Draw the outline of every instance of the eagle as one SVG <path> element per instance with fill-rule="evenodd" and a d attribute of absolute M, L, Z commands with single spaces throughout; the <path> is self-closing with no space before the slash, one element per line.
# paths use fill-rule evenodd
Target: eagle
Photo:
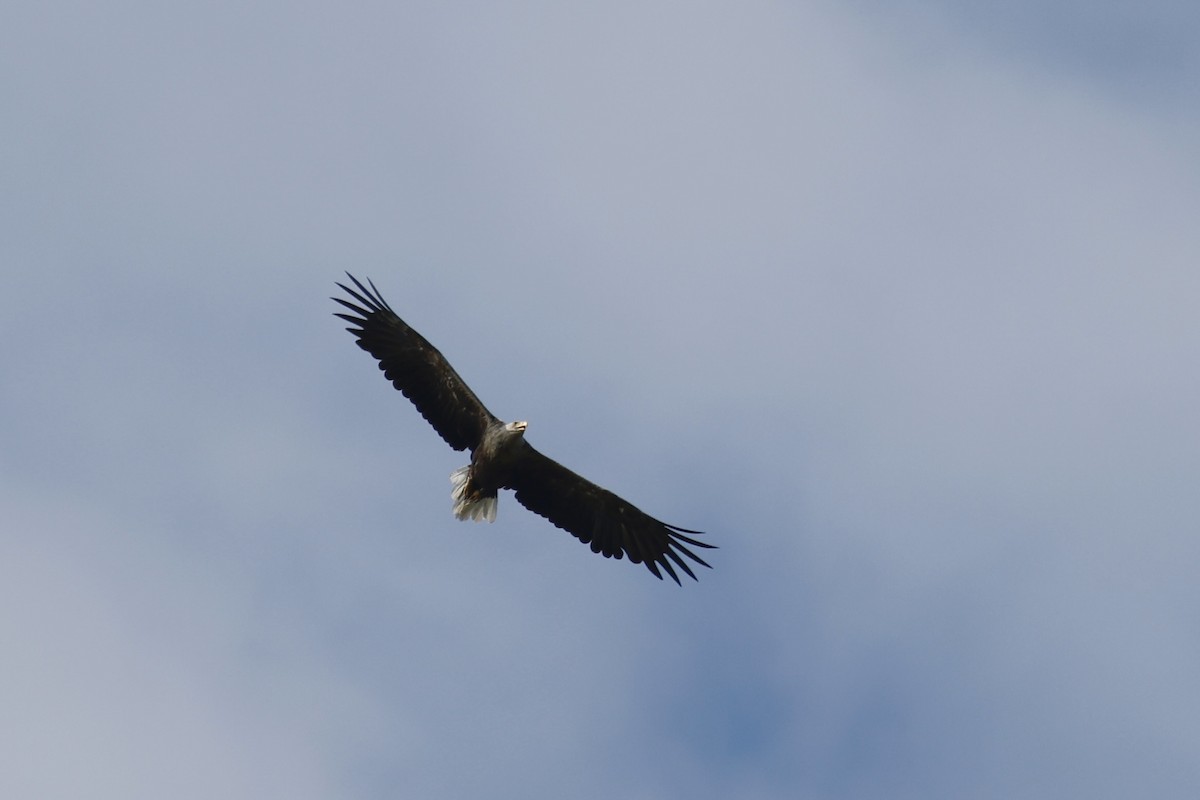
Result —
<path fill-rule="evenodd" d="M 591 482 L 539 452 L 526 441 L 527 421 L 503 422 L 490 412 L 440 352 L 393 311 L 369 278 L 366 286 L 348 272 L 355 289 L 340 282 L 336 284 L 353 299 L 331 298 L 352 313 L 334 313 L 354 327 L 345 329 L 355 336 L 358 346 L 373 356 L 386 377 L 414 406 L 453 450 L 471 450 L 471 463 L 451 473 L 453 513 L 460 520 L 495 521 L 500 488 L 513 490 L 518 503 L 584 542 L 597 554 L 644 564 L 661 581 L 663 571 L 679 584 L 676 567 L 695 581 L 696 576 L 685 557 L 698 565 L 711 567 L 690 548 L 710 549 L 715 546 L 692 538 L 703 533 L 659 521 L 615 494 Z"/>

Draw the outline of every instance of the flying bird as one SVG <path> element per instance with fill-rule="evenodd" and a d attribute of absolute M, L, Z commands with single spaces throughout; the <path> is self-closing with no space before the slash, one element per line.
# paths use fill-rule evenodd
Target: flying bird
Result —
<path fill-rule="evenodd" d="M 453 513 L 460 520 L 495 521 L 499 489 L 511 489 L 519 503 L 590 546 L 593 552 L 645 565 L 661 581 L 663 570 L 678 584 L 677 567 L 693 579 L 697 577 L 683 556 L 705 567 L 711 566 L 688 547 L 714 548 L 692 537 L 702 533 L 661 522 L 615 494 L 587 480 L 534 449 L 526 440 L 527 421 L 503 422 L 491 413 L 435 347 L 406 323 L 389 306 L 371 280 L 368 288 L 347 272 L 356 289 L 337 283 L 354 301 L 331 297 L 353 314 L 334 314 L 354 326 L 346 329 L 356 337 L 358 346 L 375 357 L 386 378 L 415 405 L 421 414 L 454 451 L 471 450 L 471 463 L 451 473 Z"/>

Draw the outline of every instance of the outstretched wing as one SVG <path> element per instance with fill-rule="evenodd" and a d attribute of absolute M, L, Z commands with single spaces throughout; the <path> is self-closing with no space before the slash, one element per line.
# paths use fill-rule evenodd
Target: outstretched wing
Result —
<path fill-rule="evenodd" d="M 705 567 L 710 566 L 687 546 L 709 549 L 715 547 L 685 535 L 701 533 L 664 523 L 648 515 L 617 495 L 587 480 L 541 453 L 526 443 L 510 474 L 506 487 L 515 490 L 517 500 L 529 510 L 542 516 L 590 546 L 593 552 L 616 558 L 627 556 L 632 563 L 644 563 L 651 573 L 662 580 L 661 568 L 679 584 L 679 578 L 671 562 L 695 580 L 695 575 L 682 555 Z"/>
<path fill-rule="evenodd" d="M 411 400 L 421 414 L 454 450 L 474 449 L 478 445 L 487 426 L 497 421 L 436 348 L 395 314 L 370 280 L 369 289 L 347 272 L 358 292 L 341 283 L 337 284 L 361 305 L 339 298 L 331 298 L 355 314 L 334 314 L 355 326 L 346 329 L 356 336 L 358 345 L 377 359 L 380 368 L 395 387 Z"/>

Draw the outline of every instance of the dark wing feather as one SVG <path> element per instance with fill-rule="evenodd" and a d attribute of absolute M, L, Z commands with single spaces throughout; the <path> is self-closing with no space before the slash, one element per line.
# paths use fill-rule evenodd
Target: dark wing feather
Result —
<path fill-rule="evenodd" d="M 688 547 L 714 548 L 684 534 L 701 533 L 664 523 L 651 517 L 617 495 L 585 479 L 526 444 L 513 467 L 505 487 L 515 490 L 517 500 L 529 510 L 542 516 L 590 546 L 593 552 L 620 559 L 625 554 L 633 563 L 642 563 L 657 577 L 662 578 L 660 568 L 679 584 L 675 566 L 694 579 L 695 574 L 680 554 L 705 567 L 710 566 Z"/>
<path fill-rule="evenodd" d="M 376 358 L 380 368 L 395 387 L 411 400 L 421 414 L 454 450 L 475 449 L 488 425 L 497 421 L 436 348 L 395 314 L 369 279 L 370 290 L 348 273 L 358 292 L 341 283 L 337 284 L 361 305 L 339 298 L 331 298 L 355 314 L 334 314 L 356 327 L 346 329 L 356 336 L 358 345 Z"/>

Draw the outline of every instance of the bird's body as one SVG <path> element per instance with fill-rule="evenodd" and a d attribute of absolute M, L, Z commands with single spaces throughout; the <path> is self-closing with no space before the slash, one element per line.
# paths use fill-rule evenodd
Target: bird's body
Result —
<path fill-rule="evenodd" d="M 487 427 L 479 444 L 473 451 L 471 463 L 450 474 L 453 486 L 454 514 L 460 520 L 469 519 L 495 521 L 498 502 L 498 491 L 505 486 L 506 481 L 518 464 L 527 445 L 523 435 L 528 423 L 518 422 L 503 424 L 498 422 Z"/>
<path fill-rule="evenodd" d="M 678 583 L 676 566 L 694 579 L 695 574 L 680 554 L 703 566 L 710 566 L 687 547 L 712 548 L 688 535 L 700 533 L 655 520 L 618 496 L 585 479 L 535 450 L 525 439 L 526 422 L 503 423 L 488 410 L 437 349 L 395 314 L 369 280 L 370 289 L 349 275 L 357 290 L 338 283 L 358 304 L 339 298 L 332 298 L 356 315 L 336 314 L 356 327 L 349 328 L 361 348 L 374 355 L 385 375 L 409 400 L 454 450 L 471 450 L 471 463 L 451 474 L 455 516 L 461 520 L 495 521 L 500 489 L 514 489 L 518 502 L 591 546 L 594 552 L 643 564 L 661 580 L 660 568 Z"/>

